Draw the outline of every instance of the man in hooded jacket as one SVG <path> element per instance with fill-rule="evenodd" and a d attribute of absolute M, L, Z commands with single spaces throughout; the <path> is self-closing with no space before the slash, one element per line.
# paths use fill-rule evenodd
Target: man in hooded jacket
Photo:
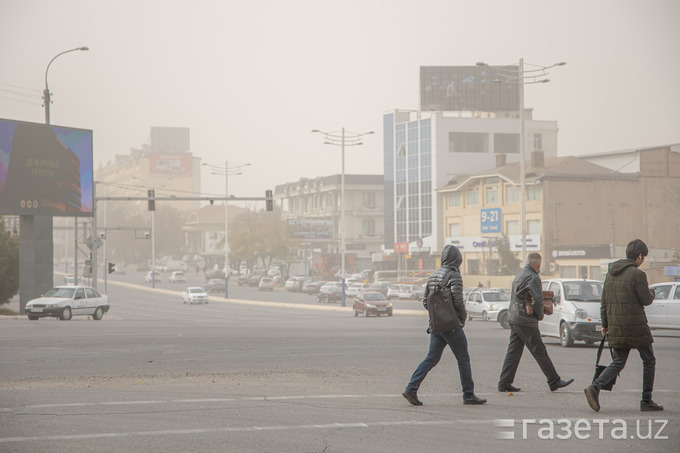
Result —
<path fill-rule="evenodd" d="M 458 327 L 449 332 L 434 332 L 430 327 L 427 332 L 431 335 L 428 356 L 418 365 L 402 395 L 413 405 L 423 405 L 417 396 L 417 390 L 428 373 L 439 361 L 446 346 L 450 347 L 458 363 L 459 372 L 463 395 L 463 403 L 477 405 L 486 403 L 486 399 L 481 398 L 474 394 L 474 384 L 471 371 L 470 358 L 468 351 L 467 340 L 463 330 L 467 314 L 463 297 L 463 282 L 458 268 L 462 262 L 462 256 L 459 249 L 452 245 L 447 245 L 442 249 L 441 260 L 441 267 L 431 275 L 425 288 L 423 304 L 427 310 L 427 297 L 436 285 L 441 283 L 448 272 L 453 271 L 446 284 L 450 289 L 458 320 Z"/>
<path fill-rule="evenodd" d="M 548 355 L 547 350 L 541 338 L 538 322 L 544 318 L 544 300 L 540 276 L 542 258 L 539 253 L 534 252 L 527 255 L 527 264 L 513 280 L 508 320 L 510 325 L 510 338 L 504 362 L 498 384 L 498 390 L 502 392 L 518 392 L 522 390 L 512 385 L 525 345 L 530 352 L 546 377 L 549 388 L 553 391 L 571 384 L 573 379 L 565 380 L 561 379 Z M 530 296 L 533 313 L 528 315 L 525 305 L 526 295 Z"/>
<path fill-rule="evenodd" d="M 640 411 L 661 411 L 664 407 L 651 400 L 655 375 L 655 355 L 652 347 L 653 339 L 647 320 L 644 308 L 653 302 L 656 293 L 649 289 L 646 274 L 638 268 L 643 262 L 649 250 L 643 241 L 636 239 L 627 244 L 626 258 L 609 264 L 608 271 L 603 287 L 601 302 L 602 333 L 608 335 L 608 343 L 612 351 L 613 361 L 592 384 L 584 390 L 589 405 L 596 412 L 600 410 L 599 391 L 623 370 L 631 349 L 637 349 L 643 363 L 643 387 Z"/>

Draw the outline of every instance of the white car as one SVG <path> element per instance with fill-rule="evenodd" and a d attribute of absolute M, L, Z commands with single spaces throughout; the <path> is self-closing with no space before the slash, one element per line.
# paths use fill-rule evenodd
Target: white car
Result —
<path fill-rule="evenodd" d="M 399 289 L 398 298 L 401 299 L 418 299 L 417 293 L 418 287 L 415 285 L 406 284 L 402 284 Z"/>
<path fill-rule="evenodd" d="M 357 296 L 368 289 L 369 285 L 368 284 L 358 283 L 350 283 L 346 288 L 346 297 L 355 297 Z"/>
<path fill-rule="evenodd" d="M 574 341 L 584 341 L 588 344 L 592 344 L 602 339 L 601 328 L 600 307 L 603 282 L 595 280 L 559 278 L 543 281 L 542 287 L 543 291 L 553 291 L 554 311 L 552 315 L 545 315 L 543 320 L 538 324 L 542 336 L 546 336 L 559 338 L 562 346 L 569 347 L 573 345 Z"/>
<path fill-rule="evenodd" d="M 191 304 L 195 303 L 202 304 L 208 304 L 209 298 L 207 292 L 201 287 L 189 287 L 184 290 L 182 294 L 184 304 Z"/>
<path fill-rule="evenodd" d="M 42 296 L 36 299 L 31 300 L 26 304 L 25 311 L 29 320 L 36 320 L 42 317 L 56 317 L 62 320 L 70 320 L 72 316 L 81 315 L 89 315 L 95 320 L 101 320 L 104 314 L 108 312 L 109 308 L 107 295 L 103 295 L 93 288 L 88 286 L 59 286 L 51 289 Z"/>
<path fill-rule="evenodd" d="M 171 283 L 185 283 L 186 281 L 184 273 L 181 271 L 175 271 L 171 273 L 172 274 L 168 277 L 168 281 Z"/>
<path fill-rule="evenodd" d="M 152 271 L 149 271 L 145 276 L 145 282 L 147 283 L 151 283 L 153 279 L 156 283 L 161 283 L 161 280 L 160 275 L 158 271 L 152 273 Z"/>
<path fill-rule="evenodd" d="M 399 298 L 399 294 L 401 285 L 396 284 L 388 287 L 386 297 L 388 299 Z"/>
<path fill-rule="evenodd" d="M 656 284 L 649 286 L 655 290 L 655 297 L 651 305 L 645 307 L 645 310 L 650 328 L 655 329 L 680 329 L 680 282 L 669 282 Z"/>
<path fill-rule="evenodd" d="M 497 313 L 495 305 L 501 303 L 505 303 L 509 301 L 509 297 L 504 293 L 497 291 L 476 289 L 470 293 L 466 301 L 466 308 L 468 316 L 468 320 L 478 317 L 485 321 L 489 320 L 492 309 Z"/>

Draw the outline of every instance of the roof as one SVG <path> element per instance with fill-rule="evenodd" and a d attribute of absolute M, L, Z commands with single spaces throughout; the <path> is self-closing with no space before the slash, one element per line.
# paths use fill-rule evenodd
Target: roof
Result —
<path fill-rule="evenodd" d="M 627 180 L 638 176 L 628 174 L 618 173 L 607 168 L 573 156 L 545 159 L 544 167 L 533 167 L 531 160 L 525 160 L 525 184 L 532 184 L 545 179 L 568 179 L 572 180 L 595 179 L 608 179 Z M 467 185 L 470 181 L 490 177 L 498 177 L 512 184 L 520 184 L 521 175 L 520 168 L 520 163 L 511 163 L 504 166 L 491 169 L 472 175 L 462 176 L 462 179 L 452 180 L 448 184 L 437 189 L 439 191 L 455 191 Z"/>
<path fill-rule="evenodd" d="M 299 181 L 287 183 L 275 186 L 275 193 L 280 194 L 284 193 L 287 187 L 299 189 L 301 185 L 304 188 L 340 185 L 342 180 L 342 174 L 335 174 L 333 175 L 311 178 L 302 177 Z M 345 174 L 345 185 L 376 185 L 381 187 L 383 186 L 384 176 L 380 174 Z"/>

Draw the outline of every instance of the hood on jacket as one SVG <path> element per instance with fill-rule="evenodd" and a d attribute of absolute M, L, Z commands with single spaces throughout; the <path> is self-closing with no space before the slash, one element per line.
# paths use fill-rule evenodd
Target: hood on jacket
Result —
<path fill-rule="evenodd" d="M 617 261 L 609 264 L 608 268 L 609 272 L 613 275 L 618 275 L 622 273 L 625 269 L 631 266 L 636 267 L 635 261 L 630 259 L 621 259 Z"/>
<path fill-rule="evenodd" d="M 458 268 L 462 262 L 462 255 L 460 251 L 456 246 L 449 244 L 444 247 L 442 251 L 441 258 L 441 267 L 452 268 Z"/>

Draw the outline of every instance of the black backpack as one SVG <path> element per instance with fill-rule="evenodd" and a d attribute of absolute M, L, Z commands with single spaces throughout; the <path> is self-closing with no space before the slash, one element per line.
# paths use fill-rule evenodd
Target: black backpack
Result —
<path fill-rule="evenodd" d="M 458 318 L 456 310 L 453 304 L 453 298 L 448 284 L 451 274 L 455 271 L 451 270 L 444 276 L 442 281 L 435 284 L 433 289 L 429 293 L 427 299 L 427 304 L 429 315 L 431 330 L 435 332 L 450 332 L 458 328 Z"/>

